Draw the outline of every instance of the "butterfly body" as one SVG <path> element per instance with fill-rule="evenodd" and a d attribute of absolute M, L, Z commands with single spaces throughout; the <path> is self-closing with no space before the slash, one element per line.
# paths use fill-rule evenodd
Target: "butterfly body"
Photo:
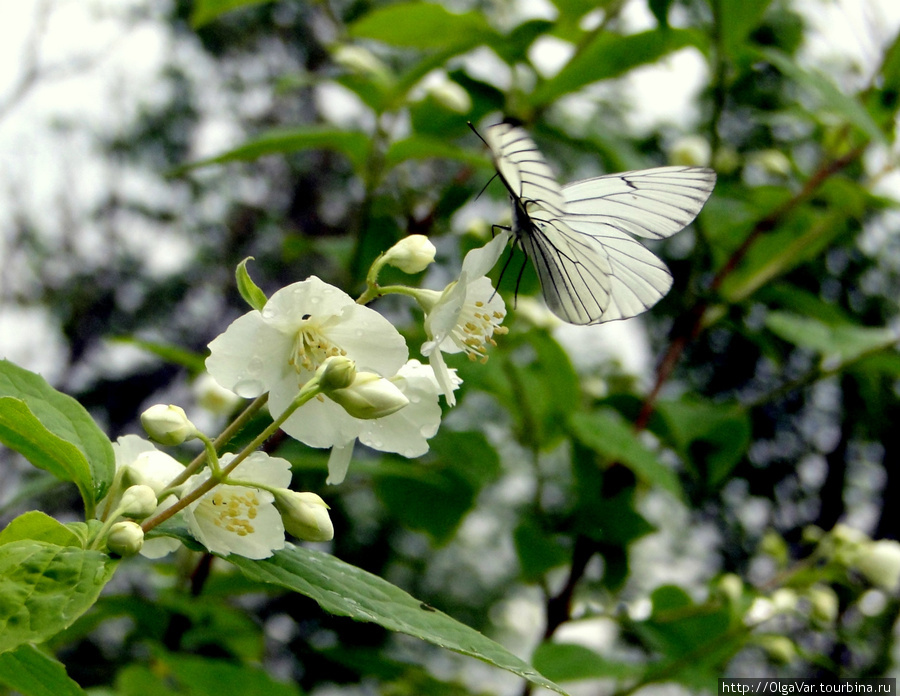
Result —
<path fill-rule="evenodd" d="M 513 209 L 512 233 L 537 270 L 546 304 L 558 316 L 569 323 L 587 325 L 631 317 L 650 308 L 669 291 L 673 281 L 665 264 L 635 238 L 663 239 L 686 227 L 696 216 L 714 188 L 715 173 L 705 168 L 671 166 L 602 176 L 560 186 L 536 145 L 522 128 L 506 122 L 489 127 L 484 135 L 500 177 L 509 193 Z"/>

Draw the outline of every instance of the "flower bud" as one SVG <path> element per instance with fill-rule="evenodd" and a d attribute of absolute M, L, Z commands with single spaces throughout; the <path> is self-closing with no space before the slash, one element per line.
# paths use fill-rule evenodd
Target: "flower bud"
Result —
<path fill-rule="evenodd" d="M 722 595 L 726 597 L 732 602 L 737 602 L 742 597 L 744 588 L 743 582 L 739 576 L 733 573 L 729 573 L 724 575 L 719 579 L 718 588 Z"/>
<path fill-rule="evenodd" d="M 281 513 L 285 530 L 296 538 L 308 541 L 330 541 L 334 535 L 334 529 L 328 513 L 329 506 L 316 494 L 309 492 L 297 492 L 286 489 L 278 489 L 275 493 L 275 505 Z"/>
<path fill-rule="evenodd" d="M 198 433 L 196 428 L 187 417 L 183 409 L 174 405 L 157 404 L 144 411 L 141 415 L 141 421 L 144 428 L 152 439 L 164 445 L 177 445 L 195 437 Z"/>
<path fill-rule="evenodd" d="M 389 381 L 373 373 L 361 372 L 356 375 L 352 384 L 348 387 L 327 392 L 327 396 L 343 407 L 351 416 L 361 419 L 369 419 L 380 418 L 394 413 L 407 405 L 409 401 L 399 388 Z"/>
<path fill-rule="evenodd" d="M 775 176 L 787 176 L 791 170 L 791 163 L 787 156 L 779 150 L 775 149 L 767 149 L 750 154 L 748 159 L 752 164 L 758 167 L 768 174 Z"/>
<path fill-rule="evenodd" d="M 875 586 L 889 592 L 895 592 L 900 586 L 900 544 L 896 541 L 883 539 L 866 544 L 862 549 L 857 561 L 857 569 Z"/>
<path fill-rule="evenodd" d="M 355 362 L 343 356 L 334 356 L 326 359 L 320 366 L 317 371 L 317 375 L 321 389 L 326 394 L 334 390 L 348 387 L 352 384 L 357 372 Z"/>
<path fill-rule="evenodd" d="M 774 660 L 783 664 L 788 664 L 795 660 L 797 656 L 797 652 L 795 644 L 787 636 L 773 635 L 770 634 L 757 636 L 755 642 Z"/>
<path fill-rule="evenodd" d="M 243 400 L 233 392 L 219 385 L 209 373 L 203 373 L 192 383 L 192 390 L 198 405 L 215 415 L 226 416 Z"/>
<path fill-rule="evenodd" d="M 687 135 L 677 139 L 673 144 L 669 153 L 669 162 L 674 165 L 691 166 L 705 166 L 709 165 L 711 157 L 711 148 L 709 142 L 701 136 L 697 135 Z"/>
<path fill-rule="evenodd" d="M 133 485 L 126 489 L 122 496 L 119 506 L 119 513 L 124 516 L 137 519 L 143 519 L 149 516 L 156 510 L 158 503 L 156 495 L 153 489 L 147 485 Z"/>
<path fill-rule="evenodd" d="M 405 273 L 410 274 L 421 272 L 430 264 L 434 262 L 436 251 L 435 247 L 426 236 L 419 234 L 413 234 L 402 239 L 389 249 L 382 258 L 382 262 L 398 268 Z"/>
<path fill-rule="evenodd" d="M 144 534 L 140 525 L 132 521 L 122 521 L 116 523 L 112 526 L 107 538 L 107 546 L 109 551 L 114 554 L 125 557 L 137 554 L 142 549 L 144 538 Z"/>
<path fill-rule="evenodd" d="M 833 624 L 837 617 L 839 609 L 839 601 L 837 595 L 833 589 L 825 585 L 814 585 L 807 590 L 807 597 L 810 603 L 810 615 L 814 622 L 820 625 L 829 625 Z"/>
<path fill-rule="evenodd" d="M 461 114 L 466 114 L 472 109 L 472 101 L 468 92 L 456 82 L 449 79 L 444 79 L 429 88 L 428 92 L 436 101 L 448 109 Z"/>
<path fill-rule="evenodd" d="M 789 588 L 779 588 L 772 593 L 771 599 L 775 613 L 787 613 L 795 610 L 798 602 L 798 596 L 796 592 Z"/>

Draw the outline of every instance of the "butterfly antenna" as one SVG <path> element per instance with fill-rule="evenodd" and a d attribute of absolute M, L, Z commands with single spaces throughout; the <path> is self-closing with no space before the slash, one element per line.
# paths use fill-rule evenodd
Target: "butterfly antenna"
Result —
<path fill-rule="evenodd" d="M 490 147 L 486 141 L 477 130 L 471 121 L 467 121 L 466 123 L 473 132 L 482 142 L 486 147 Z"/>

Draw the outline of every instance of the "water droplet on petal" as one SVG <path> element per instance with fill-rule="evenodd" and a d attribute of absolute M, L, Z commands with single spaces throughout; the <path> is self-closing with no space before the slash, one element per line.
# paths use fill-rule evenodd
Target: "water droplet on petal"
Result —
<path fill-rule="evenodd" d="M 233 390 L 239 396 L 245 398 L 253 398 L 260 395 L 265 390 L 262 382 L 256 379 L 248 379 L 250 378 L 240 380 L 236 383 Z"/>
<path fill-rule="evenodd" d="M 421 436 L 427 439 L 433 437 L 437 430 L 435 426 L 431 425 L 425 425 L 420 427 L 419 432 Z"/>

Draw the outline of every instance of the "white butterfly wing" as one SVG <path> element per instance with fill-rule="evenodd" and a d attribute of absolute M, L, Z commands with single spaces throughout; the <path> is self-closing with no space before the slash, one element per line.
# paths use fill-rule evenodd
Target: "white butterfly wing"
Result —
<path fill-rule="evenodd" d="M 666 294 L 672 285 L 672 277 L 663 262 L 636 240 L 626 235 L 607 235 L 602 237 L 574 229 L 564 220 L 534 209 L 531 218 L 533 226 L 530 234 L 521 234 L 520 240 L 525 252 L 532 260 L 540 278 L 543 294 L 549 308 L 564 321 L 579 325 L 594 324 L 632 317 L 647 310 Z"/>
<path fill-rule="evenodd" d="M 710 169 L 693 167 L 671 166 L 607 175 L 572 183 L 563 187 L 565 221 L 579 230 L 582 224 L 590 226 L 606 226 L 640 237 L 659 239 L 667 237 L 681 230 L 695 218 L 712 192 L 716 179 L 715 173 Z"/>
<path fill-rule="evenodd" d="M 529 201 L 537 202 L 544 208 L 559 213 L 563 212 L 564 206 L 562 191 L 551 169 L 533 141 L 522 128 L 504 122 L 488 127 L 485 132 L 485 140 L 491 152 L 495 167 L 514 200 L 514 207 Z"/>

